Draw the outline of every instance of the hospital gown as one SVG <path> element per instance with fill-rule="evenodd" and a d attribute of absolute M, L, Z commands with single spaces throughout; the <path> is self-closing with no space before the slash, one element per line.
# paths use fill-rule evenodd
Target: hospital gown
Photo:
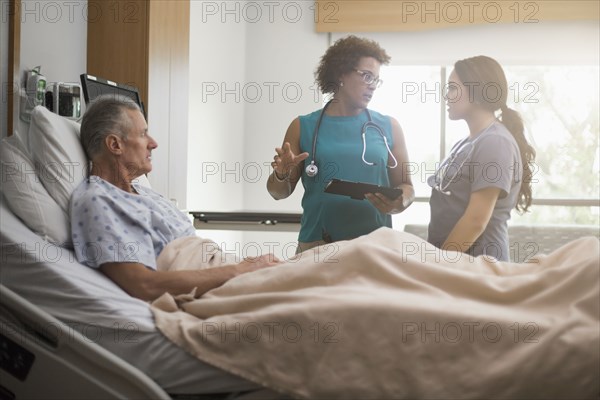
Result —
<path fill-rule="evenodd" d="M 195 235 L 195 230 L 187 216 L 159 194 L 148 188 L 133 183 L 137 195 L 126 192 L 97 176 L 91 176 L 78 186 L 71 197 L 70 210 L 73 246 L 78 261 L 93 268 L 99 268 L 103 263 L 120 262 L 132 262 L 139 263 L 156 270 L 156 259 L 167 243 L 181 237 Z"/>

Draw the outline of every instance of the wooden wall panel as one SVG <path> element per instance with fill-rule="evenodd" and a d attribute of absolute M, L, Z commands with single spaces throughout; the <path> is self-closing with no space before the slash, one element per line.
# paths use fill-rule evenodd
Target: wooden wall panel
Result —
<path fill-rule="evenodd" d="M 528 24 L 556 20 L 568 21 L 577 20 L 600 20 L 599 0 L 572 1 L 542 0 L 535 1 L 527 0 L 472 1 L 429 1 L 381 0 L 365 1 L 343 0 L 317 0 L 318 10 L 315 14 L 316 28 L 317 32 L 383 32 L 418 31 L 447 28 L 477 24 Z"/>
<path fill-rule="evenodd" d="M 148 32 L 149 0 L 88 0 L 87 73 L 107 79 L 137 87 L 144 103 L 146 109 L 148 109 L 148 63 L 149 47 Z"/>
<path fill-rule="evenodd" d="M 10 0 L 9 5 L 9 27 L 8 50 L 8 67 L 7 76 L 8 80 L 7 95 L 7 135 L 10 136 L 14 133 L 14 127 L 18 122 L 20 95 L 19 91 L 21 78 L 19 75 L 20 69 L 21 15 L 21 0 Z"/>

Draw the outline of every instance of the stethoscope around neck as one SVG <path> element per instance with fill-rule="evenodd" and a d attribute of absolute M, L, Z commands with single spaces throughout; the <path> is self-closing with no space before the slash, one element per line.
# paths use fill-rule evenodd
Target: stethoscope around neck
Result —
<path fill-rule="evenodd" d="M 384 132 L 382 128 L 374 122 L 372 120 L 369 110 L 365 109 L 368 119 L 368 121 L 364 123 L 361 129 L 361 135 L 363 144 L 362 157 L 363 163 L 370 166 L 376 165 L 376 163 L 370 162 L 365 159 L 365 155 L 367 146 L 366 141 L 366 134 L 368 129 L 371 128 L 375 129 L 380 135 L 382 137 L 388 153 L 394 162 L 395 163 L 387 168 L 397 168 L 398 163 L 391 150 Z M 318 173 L 318 168 L 315 163 L 316 157 L 316 150 L 319 131 L 326 110 L 333 100 L 333 99 L 326 103 L 321 112 L 314 131 L 311 158 L 311 162 L 305 169 L 306 174 L 310 177 L 315 177 Z"/>
<path fill-rule="evenodd" d="M 449 157 L 445 159 L 437 169 L 434 174 L 430 176 L 427 180 L 428 185 L 434 189 L 447 196 L 453 195 L 449 189 L 450 185 L 457 179 L 462 172 L 462 169 L 465 164 L 471 157 L 474 151 L 476 142 L 496 123 L 495 119 L 491 124 L 480 133 L 479 133 L 475 139 L 471 140 L 467 138 L 461 141 L 454 146 Z M 456 168 L 455 164 L 458 155 L 465 151 L 466 151 L 466 155 Z M 446 176 L 449 170 L 453 165 L 455 168 L 454 173 L 448 179 Z M 445 179 L 447 183 L 443 183 Z"/>

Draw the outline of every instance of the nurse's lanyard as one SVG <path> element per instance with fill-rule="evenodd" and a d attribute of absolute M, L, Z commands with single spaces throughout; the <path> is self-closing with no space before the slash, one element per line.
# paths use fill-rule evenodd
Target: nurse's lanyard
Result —
<path fill-rule="evenodd" d="M 394 163 L 391 167 L 388 164 L 388 168 L 397 168 L 398 163 L 390 148 L 386 137 L 381 127 L 374 122 L 372 120 L 368 109 L 365 109 L 368 119 L 368 121 L 364 123 L 361 130 L 361 135 L 363 144 L 362 157 L 362 161 L 367 165 L 372 166 L 376 164 L 365 160 L 366 146 L 366 133 L 369 128 L 375 129 L 383 139 L 388 153 L 391 157 Z M 315 163 L 316 157 L 316 149 L 318 136 L 321 123 L 326 110 L 333 100 L 332 99 L 323 107 L 314 131 L 312 149 L 311 157 L 312 159 L 310 163 L 305 169 L 306 173 L 309 177 L 315 177 L 318 173 L 318 168 Z"/>

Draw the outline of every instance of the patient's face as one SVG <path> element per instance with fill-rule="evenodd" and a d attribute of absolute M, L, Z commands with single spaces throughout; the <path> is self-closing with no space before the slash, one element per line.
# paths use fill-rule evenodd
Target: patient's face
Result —
<path fill-rule="evenodd" d="M 133 179 L 141 175 L 148 173 L 152 170 L 152 164 L 151 153 L 158 145 L 154 139 L 148 133 L 148 126 L 141 112 L 136 110 L 127 110 L 126 112 L 130 119 L 131 127 L 128 133 L 127 139 L 123 141 L 123 151 L 121 159 L 127 170 L 130 178 Z"/>

